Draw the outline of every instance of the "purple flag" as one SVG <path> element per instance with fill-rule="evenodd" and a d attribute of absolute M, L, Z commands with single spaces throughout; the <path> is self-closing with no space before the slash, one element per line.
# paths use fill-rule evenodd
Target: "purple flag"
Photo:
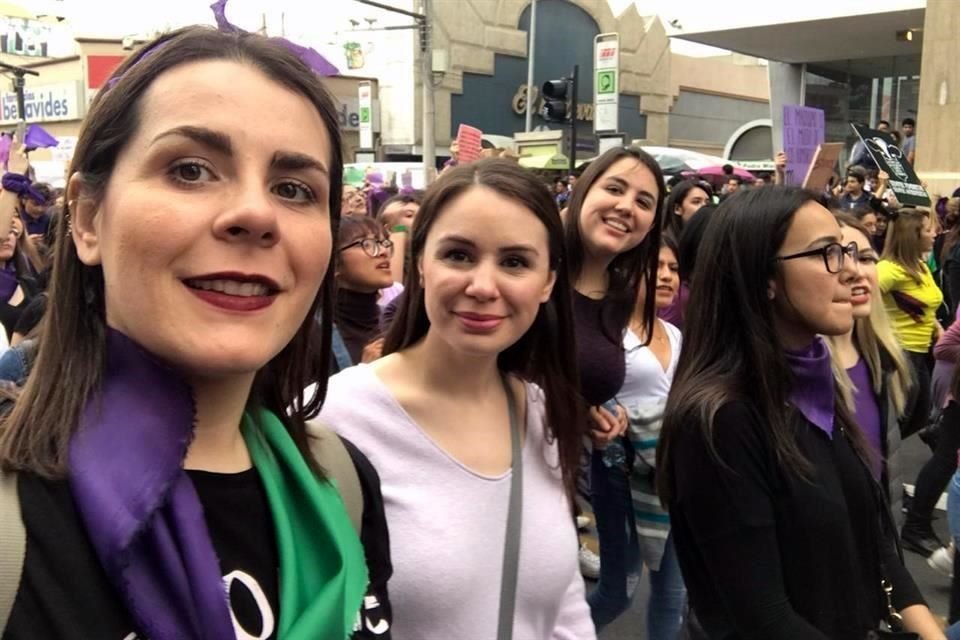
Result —
<path fill-rule="evenodd" d="M 24 138 L 24 144 L 28 150 L 32 150 L 38 148 L 58 147 L 59 142 L 56 138 L 37 124 L 30 124 L 27 128 Z"/>
<path fill-rule="evenodd" d="M 4 134 L 0 134 L 0 164 L 5 172 L 8 165 L 12 142 L 11 136 Z"/>
<path fill-rule="evenodd" d="M 302 46 L 284 38 L 271 38 L 299 57 L 302 62 L 320 76 L 331 76 L 339 74 L 339 70 L 318 52 L 312 48 Z M 237 33 L 243 30 L 231 23 L 225 15 L 226 0 L 218 0 L 209 6 L 213 11 L 218 30 L 229 33 Z"/>

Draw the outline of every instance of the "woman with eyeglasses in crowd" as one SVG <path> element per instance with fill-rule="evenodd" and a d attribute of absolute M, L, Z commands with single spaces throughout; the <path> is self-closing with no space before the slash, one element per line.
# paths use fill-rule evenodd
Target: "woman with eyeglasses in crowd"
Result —
<path fill-rule="evenodd" d="M 866 638 L 879 629 L 893 606 L 908 629 L 926 640 L 940 640 L 944 637 L 898 554 L 896 536 L 885 497 L 873 476 L 871 448 L 843 400 L 834 379 L 830 355 L 821 336 L 846 335 L 853 326 L 851 287 L 858 274 L 858 244 L 844 243 L 841 228 L 831 213 L 801 189 L 774 186 L 739 194 L 719 206 L 707 228 L 693 277 L 688 313 L 698 321 L 689 323 L 668 403 L 657 455 L 657 481 L 671 524 L 691 606 L 690 627 L 692 638 L 768 640 L 842 640 Z"/>
<path fill-rule="evenodd" d="M 877 265 L 879 258 L 872 242 L 870 229 L 852 214 L 835 212 L 835 216 L 841 227 L 841 244 L 857 243 L 859 272 L 851 286 L 851 301 L 854 324 L 850 332 L 827 337 L 834 363 L 834 372 L 845 400 L 873 453 L 870 460 L 874 478 L 880 481 L 895 522 L 901 523 L 903 516 L 901 508 L 902 500 L 903 471 L 900 458 L 900 422 L 907 408 L 913 382 L 911 367 L 891 328 L 881 301 Z"/>
<path fill-rule="evenodd" d="M 596 638 L 577 565 L 576 536 L 572 513 L 573 487 L 585 418 L 577 400 L 570 292 L 566 280 L 562 224 L 549 193 L 532 173 L 507 160 L 489 159 L 447 169 L 427 190 L 410 240 L 411 261 L 401 305 L 387 335 L 383 358 L 347 369 L 332 377 L 321 419 L 357 444 L 378 470 L 382 481 L 394 571 L 389 588 L 394 610 L 393 637 L 398 640 L 501 638 L 531 639 L 584 640 Z"/>
<path fill-rule="evenodd" d="M 338 290 L 334 315 L 336 337 L 334 337 L 336 364 L 340 370 L 361 362 L 369 362 L 379 357 L 382 350 L 383 340 L 380 336 L 381 307 L 379 303 L 381 292 L 395 284 L 391 275 L 390 260 L 393 254 L 393 245 L 387 232 L 374 219 L 364 216 L 350 216 L 341 220 L 338 236 L 338 248 L 336 258 L 336 279 Z M 338 347 L 337 341 L 342 341 L 347 353 Z"/>
<path fill-rule="evenodd" d="M 937 311 L 944 297 L 923 257 L 933 248 L 935 227 L 928 210 L 902 209 L 892 215 L 888 228 L 883 252 L 877 268 L 879 286 L 891 325 L 912 366 L 916 382 L 915 399 L 907 409 L 903 431 L 904 438 L 925 428 L 930 413 L 932 386 L 932 361 L 929 353 L 943 331 L 936 317 Z M 944 457 L 935 453 L 918 474 L 913 499 L 910 503 L 901 536 L 905 548 L 927 557 L 943 546 L 932 529 L 933 508 L 949 481 L 953 470 Z"/>

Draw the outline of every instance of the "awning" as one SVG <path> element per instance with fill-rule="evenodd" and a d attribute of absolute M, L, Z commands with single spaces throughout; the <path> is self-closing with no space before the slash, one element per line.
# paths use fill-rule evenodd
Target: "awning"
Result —
<path fill-rule="evenodd" d="M 522 167 L 534 169 L 563 170 L 569 169 L 570 163 L 568 158 L 562 154 L 544 154 L 540 155 L 524 156 L 519 158 L 519 163 Z"/>

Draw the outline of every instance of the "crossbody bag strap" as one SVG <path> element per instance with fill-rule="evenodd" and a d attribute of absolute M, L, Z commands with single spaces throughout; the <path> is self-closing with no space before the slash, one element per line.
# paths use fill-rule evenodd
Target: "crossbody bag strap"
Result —
<path fill-rule="evenodd" d="M 511 640 L 512 636 L 517 586 L 522 514 L 522 447 L 519 420 L 515 396 L 506 375 L 502 379 L 507 398 L 511 436 L 511 479 L 504 549 L 497 640 Z"/>

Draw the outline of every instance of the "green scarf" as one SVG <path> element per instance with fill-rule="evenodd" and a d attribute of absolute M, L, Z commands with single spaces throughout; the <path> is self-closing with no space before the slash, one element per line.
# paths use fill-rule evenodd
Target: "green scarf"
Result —
<path fill-rule="evenodd" d="M 363 547 L 351 523 L 341 497 L 333 484 L 319 481 L 310 469 L 282 423 L 272 412 L 261 408 L 251 408 L 245 413 L 241 429 L 252 459 L 264 485 L 274 522 L 280 562 L 280 610 L 277 636 L 279 640 L 346 639 L 351 635 L 368 585 L 368 576 Z"/>

